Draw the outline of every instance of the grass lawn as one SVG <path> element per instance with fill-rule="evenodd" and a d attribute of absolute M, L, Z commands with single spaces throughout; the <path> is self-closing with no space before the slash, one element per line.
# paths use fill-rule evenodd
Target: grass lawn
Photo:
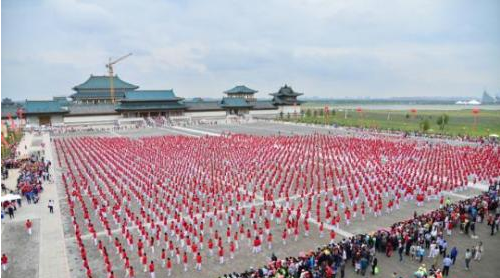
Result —
<path fill-rule="evenodd" d="M 335 124 L 343 126 L 368 127 L 389 130 L 421 131 L 421 122 L 427 119 L 430 125 L 428 133 L 436 133 L 452 135 L 487 136 L 491 134 L 500 134 L 500 110 L 482 110 L 477 117 L 477 125 L 474 127 L 474 118 L 471 110 L 451 110 L 445 111 L 439 110 L 423 110 L 413 114 L 408 111 L 398 110 L 364 110 L 360 113 L 355 110 L 335 110 L 335 115 L 329 115 L 328 119 L 319 114 L 322 109 L 304 108 L 305 113 L 302 118 L 294 119 L 288 119 L 284 115 L 284 120 L 296 121 L 304 123 L 331 124 Z M 449 115 L 449 122 L 442 131 L 437 124 L 437 118 L 443 114 Z M 312 111 L 308 117 L 307 110 Z M 316 116 L 314 116 L 313 110 L 316 110 Z"/>

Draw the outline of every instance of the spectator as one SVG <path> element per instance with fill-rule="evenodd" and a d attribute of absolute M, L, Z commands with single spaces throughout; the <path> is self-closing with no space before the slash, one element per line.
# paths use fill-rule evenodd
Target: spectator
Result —
<path fill-rule="evenodd" d="M 472 258 L 472 251 L 471 253 L 470 249 L 466 249 L 465 256 L 465 260 L 466 270 L 470 270 L 470 269 L 469 265 Z"/>
<path fill-rule="evenodd" d="M 449 271 L 450 267 L 452 264 L 452 259 L 448 256 L 446 256 L 443 260 L 443 268 L 442 272 L 443 276 L 448 276 Z"/>
<path fill-rule="evenodd" d="M 450 258 L 452 259 L 452 263 L 454 266 L 457 257 L 458 255 L 458 249 L 454 246 L 451 251 L 450 254 Z"/>
<path fill-rule="evenodd" d="M 49 211 L 52 215 L 54 206 L 54 202 L 53 200 L 49 200 L 48 205 Z"/>

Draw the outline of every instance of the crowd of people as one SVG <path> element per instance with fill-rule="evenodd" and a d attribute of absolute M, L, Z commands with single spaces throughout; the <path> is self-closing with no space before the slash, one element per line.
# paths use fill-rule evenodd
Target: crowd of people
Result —
<path fill-rule="evenodd" d="M 257 278 L 278 277 L 309 278 L 324 277 L 328 278 L 337 277 L 344 278 L 346 265 L 350 265 L 353 270 L 363 276 L 368 272 L 374 275 L 379 273 L 379 264 L 377 256 L 384 256 L 391 257 L 393 252 L 397 252 L 400 262 L 404 258 L 422 262 L 427 253 L 432 262 L 428 270 L 424 263 L 415 271 L 414 276 L 418 278 L 445 277 L 449 275 L 450 270 L 456 262 L 459 252 L 456 246 L 448 246 L 445 237 L 457 232 L 466 234 L 473 233 L 470 229 L 477 222 L 481 223 L 486 222 L 491 228 L 491 236 L 498 232 L 500 219 L 499 202 L 497 195 L 500 186 L 500 182 L 496 181 L 487 193 L 455 203 L 446 202 L 440 209 L 419 215 L 415 214 L 413 218 L 395 223 L 387 230 L 380 230 L 373 233 L 355 236 L 317 249 L 316 251 L 302 254 L 298 257 L 289 257 L 279 260 L 274 254 L 268 264 L 262 267 L 239 273 L 226 274 L 220 277 L 231 278 Z M 471 268 L 471 260 L 480 261 L 484 250 L 483 242 L 479 242 L 464 251 L 464 261 L 467 271 Z M 393 273 L 393 277 L 401 277 L 397 273 Z"/>
<path fill-rule="evenodd" d="M 50 172 L 51 162 L 47 160 L 39 153 L 34 153 L 30 158 L 17 160 L 16 165 L 20 171 L 16 181 L 16 188 L 9 188 L 2 182 L 2 194 L 15 194 L 22 197 L 16 200 L 2 202 L 2 216 L 7 214 L 11 220 L 15 217 L 15 212 L 17 208 L 22 206 L 23 199 L 25 199 L 28 204 L 37 204 L 40 198 L 40 194 L 43 190 L 43 181 L 50 181 L 51 177 Z"/>
<path fill-rule="evenodd" d="M 488 145 L 471 146 L 439 144 L 372 134 L 363 137 L 316 135 L 307 136 L 269 137 L 234 135 L 197 138 L 179 136 L 145 137 L 137 140 L 124 137 L 101 138 L 97 137 L 59 138 L 54 140 L 59 164 L 65 170 L 62 179 L 67 197 L 71 221 L 83 268 L 89 278 L 96 271 L 105 273 L 110 277 L 130 275 L 138 269 L 168 274 L 177 271 L 199 270 L 208 262 L 223 264 L 244 253 L 242 245 L 259 254 L 264 248 L 272 250 L 279 244 L 305 239 L 313 232 L 330 234 L 341 225 L 348 226 L 352 220 L 394 213 L 404 201 L 421 205 L 431 199 L 438 199 L 443 191 L 459 191 L 465 189 L 469 182 L 488 182 L 500 175 L 500 161 L 496 147 Z M 359 270 L 365 269 L 369 248 L 357 248 L 350 240 L 351 249 L 359 253 Z"/>

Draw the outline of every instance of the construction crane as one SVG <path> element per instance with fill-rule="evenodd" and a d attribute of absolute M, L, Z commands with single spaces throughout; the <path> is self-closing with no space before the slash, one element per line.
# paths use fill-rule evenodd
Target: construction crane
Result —
<path fill-rule="evenodd" d="M 110 92 L 111 100 L 114 105 L 115 101 L 115 96 L 114 87 L 113 76 L 114 74 L 113 69 L 113 65 L 119 62 L 132 55 L 132 53 L 130 53 L 117 59 L 113 61 L 111 60 L 113 59 L 109 58 L 109 63 L 105 65 L 108 70 L 110 81 Z"/>

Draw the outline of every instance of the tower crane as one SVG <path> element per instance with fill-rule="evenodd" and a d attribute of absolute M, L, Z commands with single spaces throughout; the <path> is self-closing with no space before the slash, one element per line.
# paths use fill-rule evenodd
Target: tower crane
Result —
<path fill-rule="evenodd" d="M 113 65 L 119 62 L 132 55 L 132 53 L 130 53 L 117 59 L 113 61 L 111 60 L 113 59 L 109 58 L 109 63 L 105 65 L 108 70 L 110 81 L 110 92 L 111 100 L 114 105 L 115 101 L 115 95 L 113 77 Z"/>

